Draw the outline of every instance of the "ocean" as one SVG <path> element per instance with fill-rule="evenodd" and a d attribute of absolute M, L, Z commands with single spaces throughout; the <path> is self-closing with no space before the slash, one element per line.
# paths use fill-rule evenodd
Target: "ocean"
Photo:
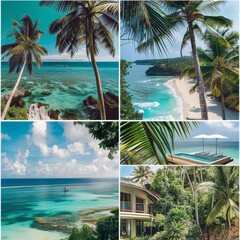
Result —
<path fill-rule="evenodd" d="M 219 140 L 217 146 L 218 152 L 223 152 L 224 155 L 229 156 L 233 159 L 235 160 L 231 162 L 228 164 L 235 165 L 239 165 L 239 142 L 227 142 Z M 176 141 L 175 143 L 175 147 L 173 153 L 178 153 L 182 152 L 186 153 L 201 152 L 202 150 L 202 142 L 196 141 L 190 140 L 192 141 L 184 141 L 180 142 Z M 213 140 L 205 140 L 204 149 L 207 152 L 211 152 L 212 154 L 216 153 L 216 144 L 215 139 L 211 139 Z"/>
<path fill-rule="evenodd" d="M 183 118 L 182 113 L 182 103 L 180 98 L 176 94 L 168 82 L 171 79 L 176 78 L 173 76 L 146 76 L 145 71 L 152 66 L 148 65 L 140 65 L 132 64 L 132 67 L 128 69 L 129 74 L 126 76 L 126 80 L 129 85 L 129 89 L 127 89 L 132 96 L 132 100 L 135 110 L 142 112 L 144 120 L 180 120 Z"/>
<path fill-rule="evenodd" d="M 25 69 L 20 83 L 20 87 L 28 89 L 33 95 L 22 98 L 25 102 L 25 107 L 29 107 L 31 103 L 36 101 L 49 105 L 47 109 L 59 110 L 63 113 L 66 113 L 70 111 L 78 114 L 78 119 L 86 119 L 87 115 L 83 110 L 84 106 L 82 101 L 90 95 L 97 97 L 96 82 L 94 72 L 90 62 L 44 62 L 41 68 L 39 70 L 35 65 L 33 74 L 29 75 Z M 103 92 L 110 92 L 119 95 L 118 84 L 119 73 L 118 66 L 118 62 L 98 62 L 98 65 L 102 82 Z M 3 94 L 13 89 L 13 87 L 19 75 L 14 73 L 10 74 L 8 72 L 8 63 L 4 61 L 1 65 L 2 69 L 2 86 L 1 90 Z"/>
<path fill-rule="evenodd" d="M 41 240 L 55 240 L 66 239 L 69 235 L 65 229 L 70 229 L 74 226 L 80 227 L 84 222 L 84 217 L 80 217 L 80 211 L 92 209 L 97 209 L 102 208 L 104 216 L 109 213 L 104 213 L 105 209 L 118 206 L 118 179 L 2 179 L 2 219 L 1 223 L 2 231 L 2 240 L 24 240 L 28 239 Z M 63 192 L 65 185 L 70 192 Z M 93 212 L 90 217 L 96 217 L 97 213 Z"/>

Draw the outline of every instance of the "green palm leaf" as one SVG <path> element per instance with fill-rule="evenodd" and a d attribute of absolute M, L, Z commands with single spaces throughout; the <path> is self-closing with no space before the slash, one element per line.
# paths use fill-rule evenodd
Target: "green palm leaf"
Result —
<path fill-rule="evenodd" d="M 182 139 L 186 138 L 190 133 L 190 131 L 193 126 L 197 126 L 196 122 L 191 123 L 185 122 L 126 122 L 121 124 L 121 162 L 125 164 L 129 164 L 128 160 L 129 161 L 133 162 L 133 158 L 136 162 L 134 163 L 140 164 L 144 163 L 153 164 L 159 163 L 161 164 L 167 161 L 166 156 L 167 152 L 171 153 L 174 146 L 174 138 L 177 134 Z M 136 159 L 134 159 L 135 153 L 136 155 Z M 137 158 L 140 154 L 141 158 Z"/>

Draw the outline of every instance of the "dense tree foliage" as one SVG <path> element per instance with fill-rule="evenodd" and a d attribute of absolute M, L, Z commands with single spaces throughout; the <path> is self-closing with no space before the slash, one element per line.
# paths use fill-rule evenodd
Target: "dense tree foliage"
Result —
<path fill-rule="evenodd" d="M 141 120 L 142 118 L 142 113 L 140 113 L 137 111 L 135 111 L 133 106 L 131 96 L 127 90 L 128 86 L 127 81 L 126 83 L 125 77 L 128 73 L 128 68 L 131 67 L 131 63 L 124 60 L 121 60 L 121 83 L 120 81 L 121 87 L 120 85 L 121 93 L 121 119 L 128 120 Z"/>
<path fill-rule="evenodd" d="M 106 240 L 106 239 L 110 240 L 114 240 L 118 239 L 119 235 L 118 227 L 119 223 L 119 212 L 118 208 L 114 209 L 110 212 L 114 215 L 108 217 L 102 218 L 97 222 L 97 228 L 96 226 L 97 235 L 97 239 L 100 240 Z"/>
<path fill-rule="evenodd" d="M 95 231 L 89 226 L 85 224 L 79 229 L 75 227 L 73 228 L 68 240 L 114 240 L 118 239 L 119 231 L 118 232 L 119 218 L 119 212 L 118 208 L 116 208 L 111 210 L 112 215 L 107 217 L 100 218 L 97 222 L 96 227 L 96 231 Z"/>
<path fill-rule="evenodd" d="M 158 231 L 153 237 L 137 238 L 135 239 L 163 240 L 195 240 L 200 239 L 201 234 L 207 234 L 209 229 L 215 229 L 216 234 L 219 234 L 219 239 L 232 239 L 228 235 L 233 222 L 239 218 L 239 172 L 238 167 L 231 166 L 193 167 L 188 167 L 175 166 L 171 167 L 163 167 L 158 169 L 151 185 L 151 190 L 160 195 L 159 202 L 154 205 L 154 211 L 158 212 L 153 221 Z"/>

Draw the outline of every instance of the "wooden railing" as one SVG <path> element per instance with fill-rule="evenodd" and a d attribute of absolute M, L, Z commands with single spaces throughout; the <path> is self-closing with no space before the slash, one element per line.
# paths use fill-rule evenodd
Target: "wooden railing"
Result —
<path fill-rule="evenodd" d="M 146 204 L 140 203 L 136 203 L 134 204 L 133 202 L 121 201 L 120 207 L 120 211 L 127 212 L 144 213 L 152 214 L 150 213 L 152 213 L 151 208 L 152 207 Z"/>

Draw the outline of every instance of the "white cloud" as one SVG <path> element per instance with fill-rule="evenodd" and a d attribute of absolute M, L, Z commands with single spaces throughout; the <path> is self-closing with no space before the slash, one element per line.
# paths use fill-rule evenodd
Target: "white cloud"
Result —
<path fill-rule="evenodd" d="M 43 56 L 42 59 L 46 61 L 46 60 L 49 61 L 89 61 L 89 60 L 86 54 L 86 48 L 83 48 L 77 52 L 73 57 L 74 58 L 71 58 L 70 54 L 65 52 L 61 54 L 55 54 Z M 100 56 L 102 55 L 97 56 L 96 59 L 98 61 L 118 61 L 119 56 L 117 55 L 113 58 L 109 53 L 108 55 Z"/>
<path fill-rule="evenodd" d="M 80 161 L 76 159 L 71 159 L 70 161 L 58 162 L 54 162 L 38 161 L 38 164 L 35 170 L 35 175 L 38 176 L 47 177 L 51 176 L 52 177 L 71 177 L 75 178 L 84 177 L 114 177 L 118 176 L 118 161 L 116 160 L 110 160 L 107 158 L 103 159 L 96 159 L 93 161 L 89 161 L 89 163 L 83 163 Z"/>
<path fill-rule="evenodd" d="M 34 144 L 40 148 L 41 153 L 45 156 L 47 156 L 49 153 L 49 148 L 48 148 L 46 143 L 47 129 L 47 123 L 44 121 L 35 121 L 37 122 L 33 122 L 32 131 L 32 139 Z"/>
<path fill-rule="evenodd" d="M 224 131 L 231 132 L 237 132 L 239 131 L 239 127 L 236 127 L 233 122 L 225 121 L 206 121 L 205 124 L 206 124 L 215 130 L 219 130 L 219 134 L 220 133 Z"/>
<path fill-rule="evenodd" d="M 80 142 L 74 142 L 73 144 L 69 144 L 67 147 L 67 148 L 69 152 L 70 153 L 74 154 L 77 153 L 81 155 L 87 155 L 90 153 L 86 151 L 85 146 L 85 145 Z"/>
<path fill-rule="evenodd" d="M 1 133 L 1 139 L 3 140 L 7 140 L 7 141 L 11 140 L 11 137 L 7 134 Z"/>
<path fill-rule="evenodd" d="M 15 160 L 13 160 L 9 159 L 6 153 L 2 153 L 2 170 L 5 171 L 9 172 L 15 176 L 26 175 L 28 167 L 29 163 L 28 165 L 29 150 L 25 150 L 25 151 L 23 154 L 20 149 L 18 152 L 16 156 L 15 155 Z"/>

